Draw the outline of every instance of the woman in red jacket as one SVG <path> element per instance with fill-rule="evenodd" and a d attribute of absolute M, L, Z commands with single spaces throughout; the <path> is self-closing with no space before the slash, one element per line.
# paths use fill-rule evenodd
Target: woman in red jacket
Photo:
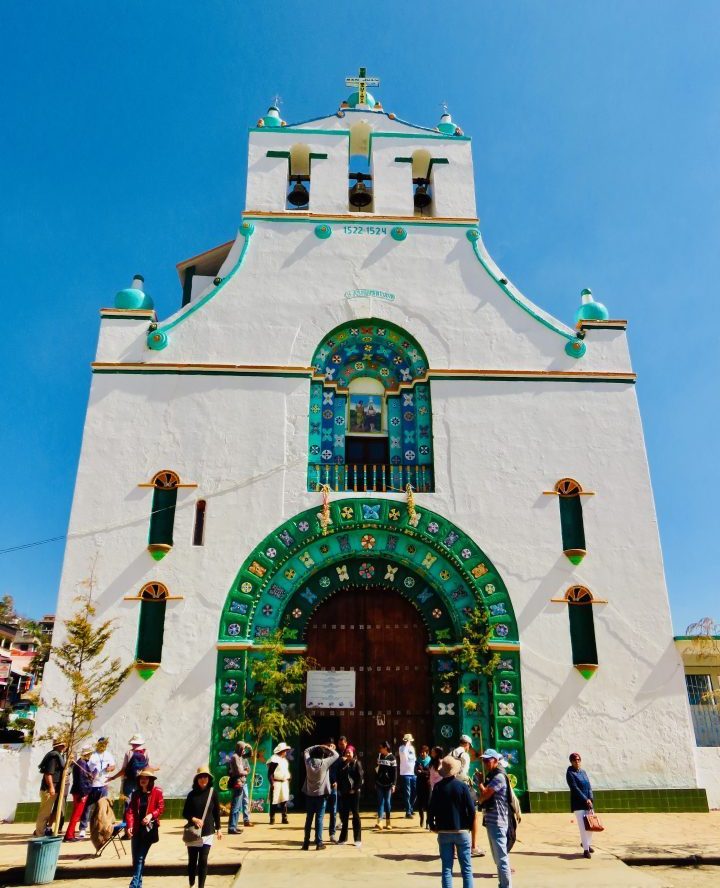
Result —
<path fill-rule="evenodd" d="M 126 813 L 127 830 L 131 838 L 133 869 L 133 876 L 128 888 L 142 888 L 142 878 L 144 865 L 150 846 L 159 840 L 159 822 L 164 810 L 164 801 L 162 790 L 155 785 L 156 777 L 152 771 L 142 770 L 137 776 L 139 787 L 132 792 Z"/>

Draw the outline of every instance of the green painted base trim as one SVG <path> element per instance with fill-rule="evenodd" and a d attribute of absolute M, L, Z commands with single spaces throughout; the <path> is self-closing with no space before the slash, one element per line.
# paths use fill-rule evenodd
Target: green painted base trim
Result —
<path fill-rule="evenodd" d="M 675 789 L 665 788 L 661 789 L 598 790 L 593 793 L 596 809 L 600 816 L 604 813 L 631 813 L 654 812 L 658 813 L 701 812 L 709 812 L 706 789 L 700 788 Z M 550 791 L 546 792 L 530 791 L 528 795 L 529 810 L 533 813 L 559 813 L 566 814 L 570 812 L 570 791 Z"/>
<path fill-rule="evenodd" d="M 13 822 L 18 823 L 34 823 L 37 817 L 39 809 L 39 802 L 22 802 L 17 805 Z M 185 797 L 175 798 L 165 798 L 164 819 L 181 819 L 183 807 L 185 802 Z M 113 809 L 117 820 L 121 819 L 124 811 L 124 802 L 116 798 L 113 802 Z M 72 802 L 68 802 L 65 811 L 66 822 L 70 819 L 72 808 Z"/>
<path fill-rule="evenodd" d="M 576 666 L 576 668 L 585 679 L 588 680 L 592 678 L 596 671 L 598 667 L 584 667 Z"/>

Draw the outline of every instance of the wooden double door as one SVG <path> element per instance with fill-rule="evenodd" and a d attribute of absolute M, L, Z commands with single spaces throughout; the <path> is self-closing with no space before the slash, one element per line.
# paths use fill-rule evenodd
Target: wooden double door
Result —
<path fill-rule="evenodd" d="M 312 735 L 304 739 L 310 742 L 321 742 L 330 736 L 336 739 L 343 734 L 356 749 L 366 774 L 366 798 L 374 798 L 374 769 L 380 741 L 388 740 L 396 751 L 405 733 L 414 734 L 416 750 L 424 743 L 432 744 L 433 731 L 430 658 L 427 652 L 428 638 L 426 630 L 415 608 L 394 589 L 379 586 L 372 588 L 347 588 L 323 604 L 312 617 L 306 635 L 309 657 L 316 660 L 320 669 L 353 670 L 356 675 L 355 709 L 338 710 L 311 710 L 317 724 Z"/>

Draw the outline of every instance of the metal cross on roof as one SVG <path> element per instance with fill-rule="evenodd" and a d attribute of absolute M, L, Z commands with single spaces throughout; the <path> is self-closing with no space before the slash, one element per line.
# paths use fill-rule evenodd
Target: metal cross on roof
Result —
<path fill-rule="evenodd" d="M 367 76 L 365 67 L 360 67 L 358 77 L 347 77 L 344 84 L 348 87 L 358 87 L 358 104 L 366 104 L 367 92 L 367 86 L 380 86 L 380 78 Z"/>
<path fill-rule="evenodd" d="M 275 95 L 272 100 L 273 102 L 273 106 L 279 109 L 282 99 L 280 95 L 276 94 Z"/>

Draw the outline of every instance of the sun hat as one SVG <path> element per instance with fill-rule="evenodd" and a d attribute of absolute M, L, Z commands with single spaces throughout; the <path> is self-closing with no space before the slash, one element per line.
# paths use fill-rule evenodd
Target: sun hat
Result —
<path fill-rule="evenodd" d="M 502 759 L 501 754 L 496 750 L 492 748 L 488 748 L 483 752 L 481 757 L 485 760 L 492 759 L 497 759 L 499 763 Z"/>
<path fill-rule="evenodd" d="M 461 763 L 458 759 L 451 755 L 449 755 L 441 760 L 439 769 L 438 770 L 442 777 L 452 777 L 457 776 L 461 769 Z"/>
<path fill-rule="evenodd" d="M 467 743 L 472 746 L 472 739 L 469 735 L 465 734 L 463 734 L 460 738 L 460 743 Z"/>
<path fill-rule="evenodd" d="M 148 769 L 142 769 L 137 775 L 138 780 L 142 777 L 146 777 L 156 781 L 156 774 Z"/>
<path fill-rule="evenodd" d="M 279 754 L 284 751 L 290 750 L 291 748 L 287 743 L 281 742 L 273 749 L 273 754 Z"/>
<path fill-rule="evenodd" d="M 94 746 L 91 744 L 84 744 L 80 750 L 80 755 L 91 755 L 94 751 Z"/>
<path fill-rule="evenodd" d="M 199 767 L 196 771 L 196 777 L 204 776 L 213 777 L 210 771 L 209 766 L 204 765 Z"/>
<path fill-rule="evenodd" d="M 61 747 L 66 747 L 67 743 L 63 740 L 58 739 L 53 742 L 52 747 L 53 749 L 63 746 Z"/>
<path fill-rule="evenodd" d="M 144 745 L 144 738 L 139 734 L 134 734 L 128 742 L 130 746 L 140 746 Z"/>
<path fill-rule="evenodd" d="M 410 733 L 406 733 L 402 738 L 404 743 L 409 742 L 414 742 L 414 738 L 412 734 Z"/>

